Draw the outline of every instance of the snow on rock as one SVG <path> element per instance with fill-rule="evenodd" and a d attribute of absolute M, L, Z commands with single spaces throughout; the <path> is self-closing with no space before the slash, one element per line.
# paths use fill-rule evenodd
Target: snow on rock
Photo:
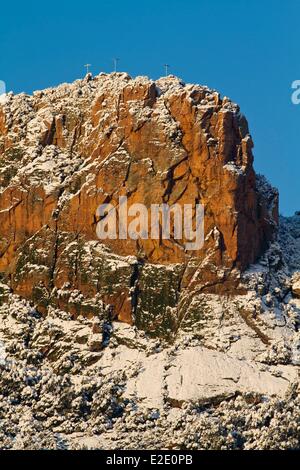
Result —
<path fill-rule="evenodd" d="M 300 297 L 300 273 L 297 273 L 293 276 L 292 281 L 292 291 L 295 296 Z"/>
<path fill-rule="evenodd" d="M 7 449 L 75 449 L 90 448 L 94 449 L 137 448 L 155 449 L 170 448 L 204 449 L 235 448 L 293 448 L 297 446 L 300 405 L 298 390 L 298 367 L 293 365 L 283 356 L 285 362 L 277 364 L 271 356 L 268 361 L 237 359 L 234 349 L 220 347 L 215 342 L 215 350 L 203 347 L 199 338 L 188 332 L 178 337 L 173 344 L 150 337 L 135 327 L 117 322 L 109 324 L 79 316 L 75 321 L 64 311 L 52 309 L 47 318 L 43 318 L 25 301 L 14 295 L 2 283 L 0 292 L 1 296 L 0 351 L 4 352 L 0 361 L 0 447 Z M 98 348 L 90 348 L 90 339 L 97 335 Z M 281 440 L 279 432 L 287 438 Z M 266 419 L 270 426 L 265 430 Z M 247 328 L 243 331 L 247 338 Z"/>
<path fill-rule="evenodd" d="M 278 194 L 263 177 L 252 173 L 252 143 L 247 124 L 237 105 L 207 87 L 187 84 L 172 76 L 153 81 L 145 77 L 130 78 L 127 74 L 116 73 L 99 75 L 38 92 L 32 96 L 8 94 L 0 100 L 0 142 L 2 151 L 0 164 L 2 234 L 0 244 L 3 277 L 0 286 L 0 449 L 76 449 L 89 448 L 112 449 L 299 449 L 300 398 L 299 389 L 300 339 L 300 216 L 277 219 Z M 148 181 L 149 194 L 182 196 L 194 191 L 194 175 L 212 174 L 226 195 L 223 206 L 219 206 L 220 193 L 207 181 L 207 196 L 214 214 L 205 236 L 207 247 L 203 258 L 181 263 L 182 250 L 162 258 L 171 251 L 145 246 L 156 257 L 152 265 L 133 249 L 117 254 L 94 238 L 95 210 L 101 201 L 114 200 L 119 190 L 135 195 L 138 184 Z M 239 199 L 237 188 L 257 204 L 241 217 L 235 204 Z M 234 258 L 239 252 L 244 259 L 243 267 L 252 262 L 247 270 L 238 270 Z M 248 219 L 251 229 L 236 230 L 235 222 Z M 254 208 L 259 208 L 260 222 L 253 227 Z M 258 260 L 255 255 L 262 252 L 262 239 L 270 242 Z M 224 245 L 232 248 L 227 252 L 221 251 Z"/>
<path fill-rule="evenodd" d="M 236 395 L 237 393 L 284 397 L 290 386 L 298 380 L 298 369 L 292 366 L 281 366 L 267 367 L 253 362 L 234 359 L 223 353 L 198 347 L 181 350 L 173 356 L 168 356 L 168 349 L 151 357 L 144 357 L 140 352 L 137 358 L 132 356 L 133 363 L 137 360 L 140 364 L 138 373 L 127 384 L 124 396 L 128 398 L 134 398 L 140 402 L 142 406 L 153 408 L 161 408 L 165 400 L 175 406 L 182 406 L 183 402 L 206 403 Z M 127 365 L 128 357 L 124 363 L 124 350 L 115 358 L 122 369 Z"/>
<path fill-rule="evenodd" d="M 176 356 L 170 367 L 166 380 L 169 400 L 174 403 L 178 403 L 190 401 L 195 402 L 203 402 L 232 396 L 238 393 L 245 393 L 284 397 L 290 385 L 297 380 L 298 376 L 297 370 L 291 366 L 286 366 L 276 367 L 272 370 L 266 367 L 260 367 L 253 362 L 236 360 L 223 353 L 202 348 L 196 347 L 182 351 Z"/>
<path fill-rule="evenodd" d="M 101 301 L 120 320 L 135 324 L 154 334 L 168 336 L 176 327 L 176 309 L 182 298 L 177 286 L 205 288 L 205 292 L 234 294 L 241 289 L 239 273 L 263 252 L 266 242 L 273 240 L 277 227 L 277 194 L 262 177 L 255 182 L 251 138 L 246 120 L 237 105 L 206 86 L 186 83 L 172 75 L 155 81 L 143 76 L 132 78 L 123 72 L 94 76 L 88 74 L 81 80 L 36 92 L 31 96 L 24 93 L 17 95 L 9 94 L 0 111 L 0 271 L 14 292 L 33 302 L 41 313 L 46 315 L 49 303 L 74 315 L 95 313 Z M 101 240 L 119 259 L 118 264 L 101 260 L 96 268 L 96 255 L 87 261 L 88 244 L 92 241 L 100 243 L 96 228 L 98 224 L 97 208 L 104 203 L 111 203 L 118 209 L 119 196 L 127 194 L 128 204 L 145 203 L 150 214 L 150 204 L 174 203 L 195 205 L 196 201 L 205 203 L 205 241 L 203 249 L 190 252 L 184 249 L 188 241 L 184 230 L 181 239 L 156 240 L 111 238 Z M 136 266 L 127 269 L 120 266 L 120 258 L 136 256 Z M 67 253 L 68 247 L 74 239 L 77 244 L 76 253 Z M 79 290 L 83 297 L 74 304 L 74 292 Z M 151 263 L 166 266 L 158 270 L 146 266 Z M 70 287 L 61 291 L 65 278 L 69 280 Z M 101 262 L 104 266 L 106 281 L 102 279 Z M 175 268 L 173 274 L 167 271 L 168 264 Z M 88 285 L 92 270 L 93 283 Z M 46 246 L 43 255 L 39 250 Z M 108 287 L 110 279 L 114 286 Z"/>

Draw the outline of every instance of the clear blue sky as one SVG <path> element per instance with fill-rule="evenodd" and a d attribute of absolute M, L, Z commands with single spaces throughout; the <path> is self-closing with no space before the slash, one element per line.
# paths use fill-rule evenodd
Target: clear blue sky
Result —
<path fill-rule="evenodd" d="M 300 209 L 300 105 L 296 106 L 291 103 L 291 83 L 300 77 L 299 36 L 300 0 L 158 0 L 154 2 L 139 0 L 59 1 L 53 0 L 49 2 L 34 1 L 22 2 L 18 1 L 1 3 L 0 9 L 1 15 L 0 38 L 1 49 L 0 62 L 0 80 L 6 81 L 8 90 L 29 92 L 66 81 L 71 81 L 84 75 L 83 63 L 91 62 L 93 73 L 112 70 L 112 57 L 121 57 L 119 69 L 133 75 L 147 75 L 154 79 L 163 74 L 164 62 L 171 64 L 170 72 L 181 77 L 184 81 L 204 84 L 216 89 L 240 104 L 242 111 L 248 119 L 255 144 L 255 167 L 257 171 L 265 174 L 272 183 L 280 189 L 281 213 L 289 215 Z"/>

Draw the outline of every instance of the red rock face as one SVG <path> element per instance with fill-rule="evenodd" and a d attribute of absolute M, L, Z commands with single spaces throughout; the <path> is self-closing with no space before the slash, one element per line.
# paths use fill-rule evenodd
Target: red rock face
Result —
<path fill-rule="evenodd" d="M 1 192 L 0 197 L 0 268 L 15 291 L 37 303 L 41 309 L 48 310 L 46 299 L 53 299 L 53 293 L 69 284 L 67 299 L 54 301 L 62 308 L 77 313 L 83 312 L 79 301 L 74 308 L 69 305 L 71 291 L 75 289 L 87 300 L 98 295 L 103 305 L 112 305 L 117 316 L 125 321 L 134 322 L 134 295 L 144 295 L 133 291 L 139 281 L 135 277 L 135 264 L 127 262 L 128 274 L 118 274 L 111 292 L 105 292 L 104 274 L 99 274 L 95 286 L 84 277 L 87 267 L 81 259 L 75 273 L 68 254 L 69 244 L 100 243 L 96 235 L 97 207 L 103 203 L 110 203 L 118 209 L 119 196 L 127 196 L 129 204 L 144 203 L 150 211 L 151 204 L 204 204 L 205 242 L 201 250 L 191 252 L 184 249 L 185 240 L 102 240 L 108 249 L 106 259 L 113 254 L 123 257 L 135 256 L 140 264 L 181 265 L 182 269 L 178 279 L 178 290 L 199 288 L 222 293 L 233 293 L 238 284 L 238 272 L 257 259 L 274 235 L 278 216 L 277 192 L 268 190 L 260 191 L 253 168 L 252 142 L 247 123 L 235 104 L 206 87 L 182 84 L 175 76 L 152 82 L 143 76 L 133 80 L 125 74 L 103 75 L 93 79 L 88 75 L 85 80 L 36 93 L 31 97 L 25 95 L 9 96 L 0 107 Z M 41 302 L 34 293 L 38 285 L 43 293 Z M 122 277 L 124 283 L 117 288 Z"/>

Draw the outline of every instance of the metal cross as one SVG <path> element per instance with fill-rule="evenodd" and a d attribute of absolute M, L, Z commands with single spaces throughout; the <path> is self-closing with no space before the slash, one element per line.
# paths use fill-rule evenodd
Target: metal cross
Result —
<path fill-rule="evenodd" d="M 121 60 L 119 58 L 115 58 L 113 59 L 114 67 L 114 72 L 118 72 L 117 71 L 118 62 Z"/>

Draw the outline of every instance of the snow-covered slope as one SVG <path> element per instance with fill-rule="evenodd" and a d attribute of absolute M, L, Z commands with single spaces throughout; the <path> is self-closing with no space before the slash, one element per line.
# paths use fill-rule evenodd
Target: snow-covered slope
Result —
<path fill-rule="evenodd" d="M 191 305 L 195 311 L 194 321 L 183 320 L 171 342 L 151 338 L 135 327 L 117 322 L 103 324 L 96 318 L 90 320 L 80 317 L 73 321 L 65 312 L 53 309 L 46 319 L 41 317 L 29 303 L 10 293 L 5 285 L 1 286 L 0 365 L 0 432 L 2 448 L 121 448 L 257 449 L 298 448 L 300 410 L 298 372 L 300 341 L 298 330 L 300 302 L 293 288 L 300 268 L 297 246 L 300 233 L 300 216 L 281 220 L 280 238 L 259 261 L 246 272 L 244 281 L 249 290 L 247 295 L 230 298 L 209 294 L 199 294 Z"/>
<path fill-rule="evenodd" d="M 0 102 L 0 259 L 1 263 L 0 306 L 0 449 L 80 448 L 129 449 L 299 449 L 300 403 L 299 394 L 300 339 L 300 215 L 280 219 L 277 238 L 277 193 L 262 176 L 255 176 L 252 166 L 251 141 L 246 121 L 235 104 L 205 87 L 184 84 L 174 76 L 153 82 L 145 77 L 131 78 L 124 73 L 85 78 L 72 84 L 27 95 L 5 96 Z M 115 198 L 116 188 L 124 188 L 135 197 L 169 193 L 195 195 L 200 187 L 209 208 L 205 250 L 192 259 L 187 259 L 172 246 L 160 246 L 146 253 L 132 245 L 126 254 L 123 246 L 106 246 L 95 239 L 93 214 L 99 198 Z"/>

